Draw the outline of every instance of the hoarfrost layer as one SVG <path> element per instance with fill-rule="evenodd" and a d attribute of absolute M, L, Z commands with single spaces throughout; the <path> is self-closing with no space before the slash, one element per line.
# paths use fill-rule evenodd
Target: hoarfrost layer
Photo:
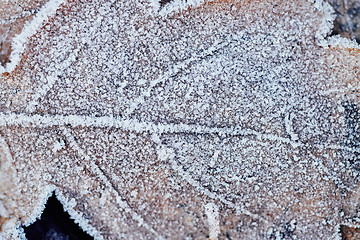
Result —
<path fill-rule="evenodd" d="M 154 1 L 70 1 L 60 5 L 54 16 L 50 16 L 29 39 L 16 67 L 11 73 L 3 73 L 0 85 L 0 128 L 2 139 L 0 165 L 1 175 L 13 180 L 0 184 L 1 203 L 7 214 L 1 216 L 1 222 L 19 221 L 9 231 L 13 232 L 20 222 L 28 224 L 40 215 L 42 205 L 53 188 L 69 213 L 86 230 L 97 238 L 114 239 L 173 239 L 217 237 L 221 239 L 227 237 L 238 239 L 273 238 L 329 239 L 339 235 L 339 224 L 356 224 L 359 217 L 359 154 L 360 150 L 359 121 L 359 52 L 356 45 L 336 38 L 327 41 L 322 38 L 329 32 L 332 14 L 326 3 L 302 1 L 229 1 L 198 1 L 174 11 L 172 5 L 164 6 L 164 11 L 154 8 Z"/>

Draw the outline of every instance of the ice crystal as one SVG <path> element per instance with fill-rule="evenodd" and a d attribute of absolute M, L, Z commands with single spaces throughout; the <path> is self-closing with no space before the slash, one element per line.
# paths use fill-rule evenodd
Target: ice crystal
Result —
<path fill-rule="evenodd" d="M 54 191 L 64 208 L 84 230 L 97 239 L 203 239 L 207 238 L 254 239 L 290 238 L 311 239 L 330 239 L 339 237 L 340 225 L 357 226 L 360 215 L 359 194 L 359 134 L 359 62 L 360 52 L 357 44 L 338 37 L 327 39 L 334 17 L 330 6 L 321 1 L 242 0 L 190 1 L 152 1 L 122 0 L 67 1 L 49 0 L 14 41 L 17 51 L 10 62 L 3 68 L 0 86 L 0 210 L 1 238 L 21 237 L 21 224 L 27 226 L 40 216 L 46 200 Z"/>

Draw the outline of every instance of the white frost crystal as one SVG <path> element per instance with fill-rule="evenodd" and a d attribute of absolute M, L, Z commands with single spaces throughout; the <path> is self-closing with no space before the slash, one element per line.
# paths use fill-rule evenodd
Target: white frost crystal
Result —
<path fill-rule="evenodd" d="M 10 63 L 0 71 L 0 239 L 23 237 L 21 226 L 30 224 L 40 216 L 47 198 L 53 191 L 69 213 L 82 228 L 97 239 L 265 239 L 339 239 L 339 226 L 357 226 L 360 215 L 359 186 L 360 156 L 360 53 L 358 45 L 338 37 L 325 38 L 330 31 L 333 14 L 329 6 L 321 1 L 241 0 L 191 1 L 174 1 L 162 6 L 157 1 L 119 0 L 69 1 L 49 0 L 15 40 L 15 49 Z"/>
<path fill-rule="evenodd" d="M 208 220 L 209 228 L 209 239 L 213 240 L 218 239 L 218 235 L 220 234 L 219 219 L 219 210 L 217 206 L 214 204 L 210 203 L 206 205 L 205 206 L 205 212 L 207 216 Z"/>

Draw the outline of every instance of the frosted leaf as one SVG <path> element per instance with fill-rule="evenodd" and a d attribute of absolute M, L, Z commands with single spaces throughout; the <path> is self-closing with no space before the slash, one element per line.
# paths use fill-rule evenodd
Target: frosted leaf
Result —
<path fill-rule="evenodd" d="M 65 209 L 86 232 L 98 239 L 204 239 L 208 238 L 255 239 L 332 239 L 341 237 L 340 230 L 359 227 L 360 115 L 359 45 L 338 37 L 324 38 L 330 31 L 334 17 L 331 7 L 321 1 L 174 1 L 167 3 L 155 1 L 67 1 L 49 0 L 26 26 L 17 38 L 22 46 L 14 56 L 12 63 L 1 70 L 0 93 L 0 192 L 2 237 L 21 233 L 20 225 L 29 225 L 41 215 L 46 200 L 54 191 Z"/>
<path fill-rule="evenodd" d="M 14 45 L 13 40 L 14 36 L 19 34 L 24 26 L 27 22 L 32 20 L 34 16 L 46 2 L 45 0 L 23 0 L 15 1 L 3 0 L 0 4 L 0 70 L 10 61 L 9 57 L 13 49 L 14 48 L 10 45 Z"/>

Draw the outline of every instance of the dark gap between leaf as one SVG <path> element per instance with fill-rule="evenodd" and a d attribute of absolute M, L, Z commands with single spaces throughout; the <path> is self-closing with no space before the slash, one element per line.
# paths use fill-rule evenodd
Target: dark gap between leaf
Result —
<path fill-rule="evenodd" d="M 28 240 L 89 240 L 94 238 L 83 231 L 74 221 L 67 212 L 65 212 L 62 205 L 56 198 L 54 193 L 48 200 L 44 211 L 41 216 L 41 218 L 29 226 L 24 228 L 25 234 Z"/>
<path fill-rule="evenodd" d="M 173 0 L 161 0 L 159 1 L 160 3 L 161 8 L 162 7 L 168 3 L 169 3 Z"/>

